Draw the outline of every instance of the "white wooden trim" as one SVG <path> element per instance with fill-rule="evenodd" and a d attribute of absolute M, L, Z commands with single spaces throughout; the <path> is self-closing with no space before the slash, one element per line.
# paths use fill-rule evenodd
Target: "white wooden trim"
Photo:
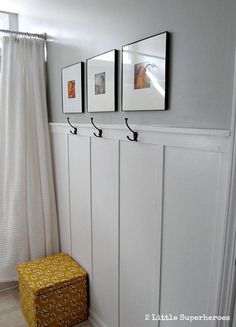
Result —
<path fill-rule="evenodd" d="M 230 130 L 197 129 L 182 128 L 162 127 L 155 127 L 136 125 L 132 125 L 133 129 L 139 132 L 139 136 L 138 141 L 145 143 L 188 148 L 194 148 L 207 151 L 220 152 L 224 153 L 229 151 Z M 132 133 L 123 125 L 98 125 L 103 131 L 103 138 L 122 140 L 127 140 L 127 134 L 132 137 Z M 65 123 L 49 123 L 51 133 L 61 133 L 70 134 L 71 127 Z M 78 129 L 78 135 L 96 137 L 92 134 L 96 131 L 90 124 L 74 124 Z"/>
<path fill-rule="evenodd" d="M 227 196 L 228 182 L 227 178 L 229 173 L 229 163 L 230 157 L 229 153 L 225 156 L 221 154 L 219 161 L 219 171 L 222 173 L 218 177 L 218 194 L 217 199 L 218 197 L 217 204 L 217 217 L 219 217 L 219 221 L 220 223 L 215 226 L 216 230 L 215 231 L 215 237 L 219 239 L 220 235 L 220 230 L 224 230 L 220 244 L 222 245 L 217 248 L 215 248 L 214 255 L 210 260 L 216 260 L 220 255 L 220 267 L 219 276 L 218 281 L 219 279 L 219 285 L 222 283 L 222 274 L 224 263 L 225 253 L 224 244 L 226 235 L 227 225 Z M 219 307 L 219 303 L 221 300 L 221 290 L 220 285 L 217 293 L 217 306 L 214 311 L 220 314 Z M 221 326 L 222 323 L 225 324 L 225 321 L 219 321 L 217 326 Z M 221 221 L 220 217 L 225 217 Z M 213 270 L 211 274 L 216 274 Z M 224 206 L 221 205 L 221 199 Z M 209 305 L 211 301 L 209 297 Z M 223 191 L 221 190 L 223 186 Z M 225 313 L 221 315 L 226 315 Z M 222 198 L 222 194 L 223 196 L 223 201 Z M 220 187 L 221 184 L 221 189 Z"/>
<path fill-rule="evenodd" d="M 141 131 L 160 133 L 165 133 L 188 134 L 198 135 L 213 136 L 220 136 L 225 137 L 230 136 L 230 130 L 220 129 L 206 129 L 188 128 L 168 127 L 156 126 L 138 125 L 132 124 L 131 127 L 136 130 Z M 125 125 L 113 124 L 114 125 L 108 124 L 99 124 L 99 128 L 106 130 L 111 130 L 109 129 L 115 130 L 128 131 L 126 126 Z M 66 123 L 49 123 L 50 127 L 51 128 L 52 128 L 54 132 L 66 129 L 69 130 L 72 128 Z M 94 128 L 90 125 L 92 124 L 78 124 L 76 123 L 72 125 L 75 125 L 79 130 L 80 128 L 84 129 L 88 129 L 93 130 Z"/>
<path fill-rule="evenodd" d="M 235 58 L 234 75 L 233 96 L 232 107 L 231 130 L 231 141 L 229 145 L 229 158 L 228 163 L 229 167 L 228 171 L 227 194 L 227 204 L 225 216 L 226 216 L 226 225 L 225 238 L 224 259 L 222 267 L 222 280 L 220 292 L 219 305 L 219 314 L 224 315 L 231 315 L 232 319 L 228 322 L 221 322 L 217 325 L 220 327 L 233 327 L 236 323 L 236 319 L 235 315 L 233 311 L 233 307 L 236 296 L 235 283 L 236 269 L 235 265 L 236 255 L 236 222 L 235 217 L 236 211 L 236 206 L 234 205 L 236 197 L 236 186 L 235 182 L 236 176 L 236 55 Z"/>

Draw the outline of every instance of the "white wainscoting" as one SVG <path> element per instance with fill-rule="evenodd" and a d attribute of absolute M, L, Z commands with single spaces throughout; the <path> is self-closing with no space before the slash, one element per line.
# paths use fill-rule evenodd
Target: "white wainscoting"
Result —
<path fill-rule="evenodd" d="M 77 137 L 69 136 L 69 149 L 73 149 L 73 151 L 69 151 L 69 168 L 70 201 L 71 233 L 71 255 L 76 261 L 80 261 L 81 264 L 91 276 L 92 272 L 91 251 L 91 218 L 90 175 L 90 137 Z"/>
<path fill-rule="evenodd" d="M 159 312 L 159 287 L 160 273 L 162 214 L 162 188 L 163 154 L 163 146 L 122 141 L 120 147 L 120 326 L 125 327 L 135 326 L 138 327 L 143 327 L 145 314 L 151 311 L 154 312 Z M 156 322 L 153 321 L 149 326 L 156 326 Z"/>
<path fill-rule="evenodd" d="M 226 193 L 229 155 L 230 133 L 225 130 L 205 130 L 132 126 L 139 134 L 139 143 L 131 142 L 125 137 L 131 133 L 123 126 L 102 126 L 104 138 L 97 138 L 93 135 L 94 129 L 89 125 L 78 125 L 78 135 L 71 135 L 67 124 L 50 124 L 54 162 L 55 180 L 62 251 L 70 253 L 74 259 L 81 263 L 90 275 L 90 318 L 96 327 L 129 327 L 158 326 L 156 321 L 144 321 L 145 314 L 162 313 L 200 315 L 204 313 L 216 316 L 218 312 L 220 283 L 221 279 L 226 221 Z M 171 324 L 177 327 L 183 326 L 183 321 L 177 321 Z M 216 326 L 216 322 L 206 323 L 202 322 L 201 326 Z M 168 322 L 160 322 L 159 327 L 169 326 Z M 199 326 L 199 322 L 193 322 L 190 326 Z"/>
<path fill-rule="evenodd" d="M 91 141 L 91 154 L 92 198 L 92 249 L 93 257 L 92 261 L 93 269 L 92 277 L 91 306 L 91 311 L 103 321 L 106 326 L 111 326 L 118 327 L 118 254 L 119 204 L 118 200 L 119 194 L 119 190 L 118 186 L 119 180 L 119 161 L 118 140 L 94 138 Z"/>
<path fill-rule="evenodd" d="M 68 139 L 65 133 L 59 133 L 55 134 L 53 133 L 51 138 L 52 148 L 52 153 L 54 165 L 54 177 L 55 183 L 57 204 L 59 224 L 60 244 L 61 249 L 63 252 L 71 254 L 71 237 L 70 214 L 70 203 L 69 180 L 69 172 L 68 149 Z"/>
<path fill-rule="evenodd" d="M 165 153 L 164 190 L 163 217 L 163 249 L 161 294 L 162 298 L 161 305 L 161 312 L 166 313 L 170 312 L 177 315 L 184 313 L 198 316 L 205 313 L 210 315 L 217 312 L 218 296 L 220 281 L 220 271 L 223 245 L 224 215 L 222 211 L 225 189 L 222 183 L 221 173 L 222 155 L 216 152 L 202 151 L 167 147 Z M 200 326 L 216 326 L 211 322 L 202 322 Z M 199 321 L 191 322 L 191 326 L 199 326 Z M 179 321 L 175 326 L 183 326 L 183 321 Z M 163 322 L 161 326 L 169 326 L 168 322 Z"/>

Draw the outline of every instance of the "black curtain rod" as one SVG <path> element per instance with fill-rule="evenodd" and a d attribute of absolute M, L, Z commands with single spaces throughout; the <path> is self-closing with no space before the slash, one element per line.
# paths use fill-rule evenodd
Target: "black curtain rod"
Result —
<path fill-rule="evenodd" d="M 0 32 L 7 33 L 5 34 L 10 34 L 23 35 L 31 37 L 35 37 L 40 38 L 46 40 L 47 38 L 47 37 L 46 33 L 42 34 L 31 33 L 25 32 L 21 32 L 10 30 L 0 29 Z"/>

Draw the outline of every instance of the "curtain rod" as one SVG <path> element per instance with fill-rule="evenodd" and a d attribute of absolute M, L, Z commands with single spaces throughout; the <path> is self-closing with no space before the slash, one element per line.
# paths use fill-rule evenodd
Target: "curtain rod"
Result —
<path fill-rule="evenodd" d="M 36 37 L 46 40 L 47 38 L 47 37 L 46 33 L 42 34 L 31 33 L 25 32 L 21 32 L 10 30 L 0 29 L 0 33 L 1 32 L 9 34 L 13 34 L 22 35 Z"/>

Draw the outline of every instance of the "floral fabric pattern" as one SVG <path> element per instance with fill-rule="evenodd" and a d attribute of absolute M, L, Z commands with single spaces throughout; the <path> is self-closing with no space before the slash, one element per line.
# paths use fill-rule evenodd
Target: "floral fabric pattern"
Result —
<path fill-rule="evenodd" d="M 49 257 L 21 264 L 17 267 L 19 278 L 19 286 L 22 309 L 30 327 L 67 327 L 72 326 L 87 319 L 88 313 L 88 299 L 87 272 L 67 254 L 60 253 Z"/>

